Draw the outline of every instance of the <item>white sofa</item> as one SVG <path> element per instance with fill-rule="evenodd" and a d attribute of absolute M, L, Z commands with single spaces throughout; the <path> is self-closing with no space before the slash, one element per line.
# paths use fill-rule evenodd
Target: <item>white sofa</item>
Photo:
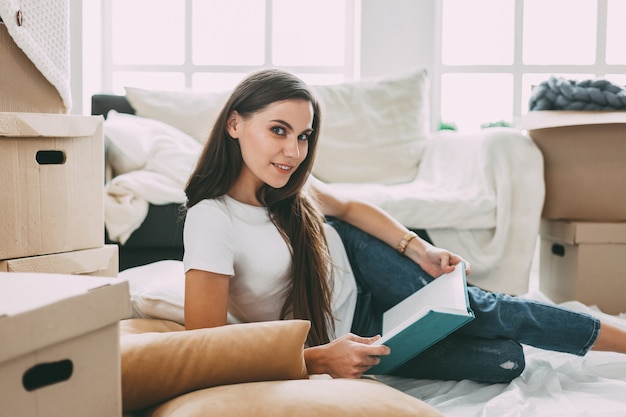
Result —
<path fill-rule="evenodd" d="M 544 198 L 543 159 L 533 142 L 521 131 L 509 128 L 493 128 L 474 134 L 445 132 L 433 133 L 425 145 L 416 176 L 412 181 L 393 185 L 340 183 L 331 185 L 344 195 L 369 201 L 383 208 L 408 227 L 426 230 L 434 244 L 460 254 L 470 262 L 472 271 L 468 279 L 471 283 L 485 289 L 513 294 L 527 293 L 530 269 L 539 227 L 540 216 Z"/>
<path fill-rule="evenodd" d="M 430 125 L 429 85 L 426 70 L 414 71 L 367 81 L 314 87 L 324 108 L 320 144 L 314 175 L 338 189 L 344 195 L 369 201 L 385 209 L 409 228 L 426 230 L 435 244 L 458 253 L 471 263 L 470 283 L 489 290 L 517 294 L 527 293 L 529 274 L 537 236 L 544 196 L 543 161 L 540 151 L 523 131 L 511 128 L 490 128 L 477 133 L 433 132 Z M 127 88 L 126 97 L 137 115 L 109 114 L 104 126 L 110 157 L 116 176 L 107 186 L 107 228 L 113 239 L 122 242 L 140 225 L 149 204 L 184 203 L 183 188 L 195 157 L 228 93 L 172 92 Z"/>

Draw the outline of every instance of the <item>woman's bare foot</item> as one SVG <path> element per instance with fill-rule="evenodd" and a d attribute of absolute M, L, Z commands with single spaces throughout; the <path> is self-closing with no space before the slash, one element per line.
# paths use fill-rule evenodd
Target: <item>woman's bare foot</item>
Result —
<path fill-rule="evenodd" d="M 591 349 L 597 351 L 608 351 L 622 353 L 626 353 L 626 331 L 602 321 L 601 325 L 599 335 L 595 343 Z"/>

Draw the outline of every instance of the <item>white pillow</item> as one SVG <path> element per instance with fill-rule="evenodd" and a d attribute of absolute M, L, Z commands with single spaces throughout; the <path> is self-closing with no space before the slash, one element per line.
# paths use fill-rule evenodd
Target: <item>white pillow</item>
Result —
<path fill-rule="evenodd" d="M 137 170 L 145 169 L 160 173 L 178 179 L 184 183 L 200 152 L 202 146 L 188 135 L 176 128 L 160 121 L 129 114 L 119 113 L 111 109 L 102 125 L 107 146 L 107 162 L 112 168 L 114 176 Z M 186 169 L 181 171 L 181 167 Z"/>
<path fill-rule="evenodd" d="M 166 91 L 150 90 L 132 87 L 125 87 L 126 97 L 138 116 L 155 119 L 173 126 L 186 133 L 201 143 L 205 143 L 216 118 L 232 91 L 213 93 L 203 93 L 188 91 Z"/>
<path fill-rule="evenodd" d="M 125 279 L 129 282 L 129 290 L 131 298 L 132 311 L 132 318 L 148 318 L 169 320 L 184 325 L 184 296 L 185 278 L 183 262 L 174 260 L 164 260 L 144 265 L 127 269 L 120 272 L 119 277 Z"/>
<path fill-rule="evenodd" d="M 313 171 L 314 175 L 325 182 L 364 183 L 388 184 L 409 182 L 415 178 L 424 143 L 430 132 L 428 79 L 426 70 L 418 70 L 409 74 L 375 80 L 313 87 L 323 106 L 319 151 Z"/>
<path fill-rule="evenodd" d="M 145 318 L 167 320 L 184 325 L 185 272 L 183 262 L 175 260 L 163 260 L 152 263 L 124 270 L 119 273 L 119 277 L 128 281 L 132 308 L 132 318 Z M 229 324 L 240 323 L 229 312 L 226 318 Z"/>

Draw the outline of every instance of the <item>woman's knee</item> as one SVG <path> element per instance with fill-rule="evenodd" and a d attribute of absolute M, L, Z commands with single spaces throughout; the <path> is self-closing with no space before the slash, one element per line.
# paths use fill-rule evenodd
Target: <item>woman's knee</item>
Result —
<path fill-rule="evenodd" d="M 521 375 L 521 374 L 525 368 L 525 356 L 522 346 L 518 343 L 512 340 L 506 340 L 495 344 L 493 348 L 494 360 L 492 363 L 493 380 L 487 382 L 509 382 Z"/>
<path fill-rule="evenodd" d="M 467 370 L 470 374 L 473 368 L 474 375 L 467 378 L 478 382 L 489 383 L 508 383 L 520 376 L 525 368 L 525 357 L 523 349 L 521 345 L 513 340 L 504 339 L 502 340 L 483 340 L 482 342 L 470 347 L 467 353 L 467 359 L 474 362 Z"/>

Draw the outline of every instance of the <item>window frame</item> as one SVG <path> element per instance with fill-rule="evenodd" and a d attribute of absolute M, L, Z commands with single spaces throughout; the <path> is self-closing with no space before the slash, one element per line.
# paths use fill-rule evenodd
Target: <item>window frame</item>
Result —
<path fill-rule="evenodd" d="M 185 53 L 184 63 L 179 65 L 143 65 L 117 64 L 113 62 L 112 47 L 112 1 L 102 1 L 102 90 L 115 93 L 113 85 L 113 73 L 121 71 L 136 72 L 171 72 L 182 73 L 184 77 L 184 89 L 192 89 L 193 74 L 200 72 L 209 73 L 213 72 L 220 73 L 230 72 L 237 73 L 248 73 L 258 69 L 277 66 L 272 64 L 272 14 L 273 0 L 264 0 L 266 9 L 265 18 L 265 57 L 263 65 L 199 65 L 193 63 L 192 54 L 192 0 L 185 0 Z M 282 65 L 279 67 L 293 73 L 322 74 L 336 74 L 342 76 L 345 81 L 354 81 L 360 77 L 360 34 L 361 0 L 346 0 L 346 13 L 344 65 L 340 66 L 290 66 Z"/>
<path fill-rule="evenodd" d="M 513 78 L 513 124 L 518 123 L 521 118 L 528 110 L 528 103 L 524 103 L 522 99 L 525 95 L 523 90 L 523 77 L 526 75 L 551 73 L 556 75 L 561 74 L 592 74 L 596 77 L 603 77 L 609 74 L 621 74 L 626 73 L 626 65 L 618 64 L 606 64 L 607 24 L 608 0 L 596 0 L 597 11 L 596 34 L 596 56 L 594 64 L 584 65 L 531 65 L 523 63 L 523 36 L 524 0 L 514 0 L 514 56 L 512 65 L 447 65 L 443 63 L 442 55 L 443 5 L 443 1 L 436 2 L 435 9 L 434 57 L 433 62 L 432 93 L 432 122 L 434 127 L 439 125 L 442 112 L 441 94 L 442 90 L 442 78 L 444 74 L 504 73 L 511 74 Z"/>

